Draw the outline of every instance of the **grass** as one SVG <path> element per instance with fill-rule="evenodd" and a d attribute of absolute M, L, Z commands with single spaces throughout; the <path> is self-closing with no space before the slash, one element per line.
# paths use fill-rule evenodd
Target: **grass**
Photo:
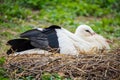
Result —
<path fill-rule="evenodd" d="M 1 3 L 0 6 L 0 39 L 1 37 L 0 44 L 0 50 L 1 55 L 3 55 L 9 47 L 7 45 L 6 47 L 6 42 L 11 39 L 20 37 L 19 36 L 19 34 L 27 30 L 39 27 L 47 27 L 53 24 L 59 25 L 71 31 L 72 32 L 74 32 L 78 25 L 83 24 L 87 24 L 91 26 L 95 31 L 96 32 L 100 34 L 109 39 L 114 40 L 114 39 L 118 41 L 115 42 L 115 44 L 120 45 L 120 41 L 117 39 L 120 39 L 120 10 L 119 6 L 120 4 L 119 0 L 99 0 L 101 1 L 95 0 L 91 0 L 93 1 L 87 0 L 74 0 L 76 1 L 68 0 L 69 1 L 63 0 L 51 0 L 53 1 L 47 0 L 21 0 L 14 0 L 14 2 L 11 0 L 1 0 L 0 3 Z M 3 61 L 6 59 L 1 58 L 0 61 L 1 64 L 3 59 Z M 0 78 L 1 80 L 3 79 L 1 78 Z M 1 69 L 0 71 L 1 73 Z"/>

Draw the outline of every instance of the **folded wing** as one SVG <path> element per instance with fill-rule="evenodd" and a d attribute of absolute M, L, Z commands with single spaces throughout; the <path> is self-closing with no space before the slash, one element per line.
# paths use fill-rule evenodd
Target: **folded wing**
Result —
<path fill-rule="evenodd" d="M 31 45 L 37 48 L 43 49 L 47 50 L 49 46 L 49 41 L 48 43 L 47 34 L 46 36 L 43 32 L 42 34 L 42 31 L 35 29 L 31 30 L 30 30 L 21 34 L 20 37 L 23 38 L 28 38 L 30 41 Z"/>
<path fill-rule="evenodd" d="M 26 50 L 35 48 L 35 47 L 31 45 L 29 40 L 25 39 L 14 39 L 10 40 L 6 43 L 9 45 L 11 45 L 11 47 L 7 52 L 8 55 L 15 52 L 18 52 Z"/>

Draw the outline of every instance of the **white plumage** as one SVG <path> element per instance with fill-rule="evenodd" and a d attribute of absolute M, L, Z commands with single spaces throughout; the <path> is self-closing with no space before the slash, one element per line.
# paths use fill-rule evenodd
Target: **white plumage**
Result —
<path fill-rule="evenodd" d="M 32 48 L 28 50 L 24 50 L 20 52 L 20 51 L 15 53 L 18 54 L 25 54 L 29 53 L 29 54 L 33 53 L 44 54 L 52 53 L 48 51 L 50 50 L 48 50 L 51 45 L 51 48 L 55 48 L 59 49 L 59 53 L 63 54 L 78 55 L 80 53 L 95 53 L 96 49 L 98 52 L 98 50 L 103 49 L 110 49 L 109 44 L 107 43 L 105 38 L 100 35 L 96 34 L 92 29 L 90 26 L 85 25 L 81 25 L 76 29 L 75 34 L 63 28 L 56 26 L 58 27 L 54 26 L 56 27 L 51 27 L 44 29 L 40 28 L 29 31 L 26 32 L 21 35 L 26 36 L 31 40 L 28 41 L 32 40 L 35 44 L 34 43 L 35 48 Z M 49 43 L 49 44 L 45 44 L 46 48 L 47 46 L 48 45 L 48 48 L 44 49 L 44 47 L 43 48 L 42 46 L 44 46 L 44 41 L 45 43 L 47 43 L 45 42 Z M 13 41 L 9 41 L 12 43 L 13 47 L 17 47 L 15 46 L 14 45 L 14 41 L 16 42 L 16 40 L 12 40 Z M 45 36 L 41 37 L 43 36 L 41 35 L 47 35 Z M 41 46 L 42 47 L 40 49 L 39 46 Z M 20 44 L 22 43 L 17 43 Z M 28 44 L 31 45 L 33 44 Z M 43 44 L 41 45 L 38 44 Z M 43 40 L 47 40 L 45 41 Z M 38 46 L 37 48 L 36 46 Z"/>
<path fill-rule="evenodd" d="M 90 26 L 86 25 L 80 25 L 76 30 L 75 35 L 79 37 L 80 38 L 81 38 L 88 42 L 92 45 L 94 45 L 92 46 L 99 50 L 100 49 L 110 49 L 110 47 L 106 39 L 102 36 L 94 32 Z"/>
<path fill-rule="evenodd" d="M 86 52 L 90 50 L 91 49 L 91 45 L 86 41 L 82 40 L 84 39 L 79 38 L 72 33 L 67 30 L 63 28 L 61 29 L 56 29 L 56 30 L 58 37 L 59 44 L 60 48 L 60 53 L 65 54 L 75 55 L 80 53 L 81 52 Z"/>

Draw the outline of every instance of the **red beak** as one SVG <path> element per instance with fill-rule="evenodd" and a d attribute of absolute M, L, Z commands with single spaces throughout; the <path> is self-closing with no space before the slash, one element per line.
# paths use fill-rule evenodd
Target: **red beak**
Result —
<path fill-rule="evenodd" d="M 97 33 L 91 33 L 91 35 L 95 35 Z"/>
<path fill-rule="evenodd" d="M 106 39 L 106 42 L 111 43 L 113 43 L 113 41 Z"/>

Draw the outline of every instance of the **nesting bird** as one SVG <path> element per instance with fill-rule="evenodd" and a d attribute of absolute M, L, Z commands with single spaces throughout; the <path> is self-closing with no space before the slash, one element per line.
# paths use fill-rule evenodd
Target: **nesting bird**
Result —
<path fill-rule="evenodd" d="M 27 31 L 21 34 L 19 39 L 14 39 L 7 42 L 7 44 L 11 45 L 11 47 L 7 52 L 7 54 L 10 54 L 14 52 L 22 54 L 27 53 L 44 53 L 44 51 L 47 52 L 47 53 L 52 51 L 53 50 L 59 53 L 64 54 L 76 55 L 80 53 L 81 52 L 87 52 L 91 51 L 92 48 L 97 47 L 97 49 L 100 49 L 104 47 L 109 48 L 109 46 L 105 41 L 105 39 L 101 36 L 96 34 L 89 26 L 85 25 L 79 26 L 76 30 L 75 34 L 74 34 L 63 28 L 56 25 L 52 25 L 52 26 L 43 29 L 39 28 Z M 103 41 L 98 41 L 101 40 Z"/>
<path fill-rule="evenodd" d="M 97 49 L 110 49 L 110 47 L 106 39 L 102 36 L 94 32 L 90 26 L 86 25 L 81 25 L 76 29 L 75 33 L 76 37 L 77 35 L 78 37 L 83 39 L 88 42 L 92 45 Z"/>

